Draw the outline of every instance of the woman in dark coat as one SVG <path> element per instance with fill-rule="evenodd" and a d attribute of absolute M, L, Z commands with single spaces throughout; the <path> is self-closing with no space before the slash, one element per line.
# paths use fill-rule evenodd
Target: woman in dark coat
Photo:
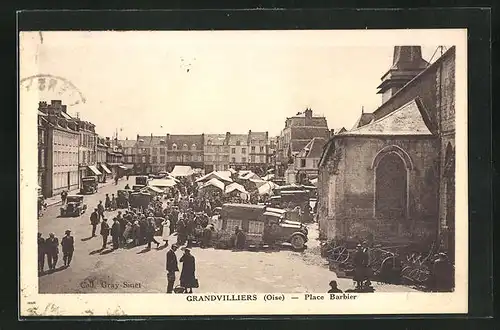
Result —
<path fill-rule="evenodd" d="M 196 286 L 195 269 L 195 258 L 190 253 L 190 249 L 186 248 L 183 255 L 179 261 L 183 264 L 180 279 L 180 285 L 185 288 L 187 293 L 192 293 L 192 288 Z"/>

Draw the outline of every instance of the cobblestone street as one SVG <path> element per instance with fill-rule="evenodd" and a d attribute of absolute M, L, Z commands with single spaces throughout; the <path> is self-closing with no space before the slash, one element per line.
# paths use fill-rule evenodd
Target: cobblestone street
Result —
<path fill-rule="evenodd" d="M 39 220 L 39 230 L 45 238 L 53 231 L 60 240 L 66 229 L 70 229 L 75 239 L 75 252 L 70 268 L 62 269 L 62 253 L 60 253 L 56 272 L 42 275 L 39 279 L 39 293 L 162 293 L 166 291 L 166 273 L 165 269 L 166 253 L 169 248 L 145 251 L 143 245 L 129 249 L 107 250 L 100 252 L 102 241 L 100 236 L 89 238 L 91 231 L 89 220 L 90 213 L 100 200 L 104 200 L 105 193 L 111 194 L 124 187 L 127 181 L 120 180 L 117 187 L 113 184 L 102 187 L 97 194 L 84 196 L 88 209 L 81 217 L 69 218 L 58 218 L 60 204 L 51 205 Z M 328 269 L 326 261 L 320 257 L 316 223 L 309 227 L 309 236 L 308 249 L 304 252 L 295 252 L 290 250 L 253 252 L 249 251 L 235 252 L 228 250 L 221 250 L 193 248 L 192 253 L 196 259 L 196 274 L 201 286 L 195 292 L 270 292 L 298 293 L 303 292 L 326 292 L 329 288 L 328 283 L 337 276 Z M 374 283 L 376 291 L 390 292 L 413 291 L 412 289 L 402 286 Z M 343 291 L 352 287 L 352 281 L 348 279 L 337 279 L 339 286 Z M 112 218 L 116 212 L 107 212 L 107 218 Z M 178 257 L 182 256 L 182 251 L 178 250 Z M 132 185 L 134 177 L 127 182 Z M 176 237 L 172 236 L 171 242 L 175 242 Z M 159 242 L 162 237 L 156 237 Z"/>

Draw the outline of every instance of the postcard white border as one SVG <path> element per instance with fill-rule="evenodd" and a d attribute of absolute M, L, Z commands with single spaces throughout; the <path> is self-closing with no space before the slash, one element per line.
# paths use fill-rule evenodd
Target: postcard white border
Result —
<path fill-rule="evenodd" d="M 21 95 L 19 107 L 20 115 L 20 276 L 20 316 L 81 316 L 132 315 L 137 316 L 166 315 L 243 315 L 366 314 L 466 313 L 468 309 L 468 241 L 467 102 L 467 29 L 427 29 L 423 30 L 362 30 L 320 31 L 316 30 L 300 31 L 257 31 L 175 32 L 171 33 L 272 33 L 281 34 L 277 41 L 287 33 L 302 33 L 306 39 L 319 33 L 325 33 L 339 46 L 392 46 L 400 44 L 425 45 L 456 45 L 456 98 L 455 103 L 456 121 L 456 290 L 452 293 L 424 293 L 420 292 L 359 294 L 355 300 L 330 300 L 328 295 L 321 301 L 292 300 L 291 296 L 303 296 L 295 294 L 283 294 L 284 301 L 264 301 L 264 294 L 258 294 L 256 301 L 187 302 L 185 295 L 149 294 L 38 294 L 36 243 L 37 227 L 36 217 L 37 183 L 37 125 L 37 110 L 32 106 L 38 104 L 36 97 Z M 19 63 L 21 77 L 38 74 L 35 63 Z"/>

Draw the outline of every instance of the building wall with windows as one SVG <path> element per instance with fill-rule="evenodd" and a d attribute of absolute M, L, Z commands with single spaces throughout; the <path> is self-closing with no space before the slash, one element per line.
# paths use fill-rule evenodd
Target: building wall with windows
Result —
<path fill-rule="evenodd" d="M 229 167 L 230 159 L 228 141 L 230 133 L 229 132 L 225 134 L 205 134 L 204 157 L 204 165 L 205 173 L 209 173 L 213 171 L 220 171 L 227 170 Z"/>
<path fill-rule="evenodd" d="M 250 169 L 259 175 L 265 175 L 267 169 L 270 163 L 269 150 L 269 136 L 268 132 L 254 132 L 249 129 L 248 138 L 248 148 L 249 152 L 248 163 L 248 169 Z"/>
<path fill-rule="evenodd" d="M 167 151 L 166 136 L 155 136 L 151 135 L 147 136 L 143 136 L 137 135 L 137 140 L 135 144 L 135 157 L 134 161 L 136 172 L 142 174 L 157 173 L 161 171 L 165 171 L 167 166 Z M 127 164 L 133 157 L 134 147 L 129 144 L 127 146 Z"/>
<path fill-rule="evenodd" d="M 40 102 L 38 110 L 41 116 L 39 134 L 39 146 L 45 145 L 39 151 L 39 168 L 44 168 L 43 172 L 45 177 L 40 183 L 45 197 L 49 197 L 59 194 L 64 190 L 68 191 L 79 188 L 78 169 L 79 160 L 78 159 L 79 139 L 78 126 L 77 121 L 67 114 L 65 105 L 59 100 L 52 100 L 50 104 L 46 102 Z"/>
<path fill-rule="evenodd" d="M 79 135 L 79 173 L 80 187 L 82 178 L 89 176 L 98 176 L 102 175 L 102 172 L 95 173 L 93 169 L 96 168 L 97 160 L 96 154 L 97 148 L 97 140 L 98 136 L 95 131 L 95 125 L 89 122 L 78 119 L 77 120 Z"/>
<path fill-rule="evenodd" d="M 231 133 L 228 140 L 229 154 L 229 161 L 230 167 L 237 169 L 247 169 L 250 154 L 249 156 L 248 134 L 233 134 Z"/>
<path fill-rule="evenodd" d="M 167 150 L 167 171 L 171 171 L 177 165 L 183 165 L 190 166 L 193 168 L 204 169 L 204 146 L 205 136 L 204 134 L 196 135 L 179 135 L 167 134 L 166 138 Z"/>

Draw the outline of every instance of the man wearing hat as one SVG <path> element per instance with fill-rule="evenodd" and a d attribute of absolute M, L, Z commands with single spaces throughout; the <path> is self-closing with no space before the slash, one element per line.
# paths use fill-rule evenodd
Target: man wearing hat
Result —
<path fill-rule="evenodd" d="M 172 248 L 167 252 L 166 256 L 166 260 L 167 282 L 167 293 L 172 293 L 175 281 L 175 272 L 179 272 L 177 258 L 175 252 L 178 248 L 178 244 L 174 244 L 170 247 Z"/>
<path fill-rule="evenodd" d="M 46 246 L 46 250 L 48 259 L 49 270 L 55 270 L 56 265 L 57 265 L 59 249 L 58 248 L 59 243 L 57 238 L 55 237 L 54 233 L 50 233 L 48 238 L 47 238 L 45 242 Z"/>
<path fill-rule="evenodd" d="M 99 218 L 98 210 L 96 207 L 92 213 L 91 212 L 90 218 L 90 222 L 92 226 L 92 233 L 91 237 L 95 237 L 96 229 L 100 219 Z"/>
<path fill-rule="evenodd" d="M 367 278 L 368 258 L 368 254 L 363 248 L 361 244 L 357 244 L 356 251 L 354 255 L 354 263 L 355 269 L 354 276 L 354 280 L 356 283 L 356 289 L 363 289 L 363 282 L 369 278 Z"/>
<path fill-rule="evenodd" d="M 106 248 L 107 244 L 108 236 L 109 236 L 110 228 L 107 222 L 107 218 L 103 218 L 103 222 L 102 220 L 101 225 L 100 233 L 102 237 L 103 241 L 102 249 L 104 250 Z"/>
<path fill-rule="evenodd" d="M 70 236 L 71 232 L 70 230 L 66 230 L 65 232 L 65 236 L 62 238 L 61 243 L 63 254 L 64 267 L 65 266 L 69 266 L 71 262 L 74 250 L 74 239 L 71 235 Z"/>

